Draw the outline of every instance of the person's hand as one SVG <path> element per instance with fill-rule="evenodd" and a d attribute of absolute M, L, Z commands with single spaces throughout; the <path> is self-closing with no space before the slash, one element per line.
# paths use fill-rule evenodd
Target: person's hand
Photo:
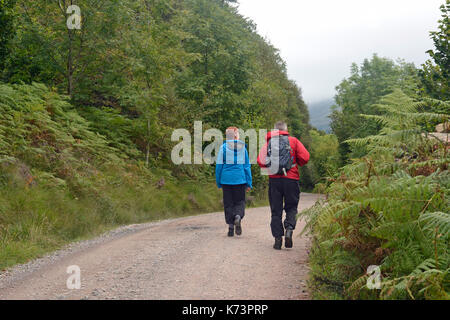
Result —
<path fill-rule="evenodd" d="M 249 187 L 247 187 L 246 191 L 249 192 L 251 191 L 251 188 Z"/>

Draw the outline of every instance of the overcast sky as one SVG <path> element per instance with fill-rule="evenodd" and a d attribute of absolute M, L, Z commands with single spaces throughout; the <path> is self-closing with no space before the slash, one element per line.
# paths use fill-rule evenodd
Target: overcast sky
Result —
<path fill-rule="evenodd" d="M 258 32 L 279 49 L 282 57 L 287 63 L 289 77 L 297 82 L 302 89 L 304 100 L 308 103 L 332 97 L 335 93 L 335 87 L 344 78 L 348 76 L 352 61 L 360 64 L 366 58 L 370 58 L 374 52 L 381 56 L 395 59 L 402 58 L 419 66 L 429 57 L 425 52 L 433 47 L 428 31 L 437 30 L 437 22 L 440 18 L 440 6 L 445 0 L 275 0 L 239 0 L 239 10 L 241 14 L 252 19 L 258 25 Z"/>

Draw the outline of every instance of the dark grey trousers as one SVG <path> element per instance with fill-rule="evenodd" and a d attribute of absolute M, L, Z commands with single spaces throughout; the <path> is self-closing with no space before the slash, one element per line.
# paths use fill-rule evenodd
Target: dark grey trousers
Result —
<path fill-rule="evenodd" d="M 276 238 L 283 236 L 285 228 L 290 228 L 294 230 L 296 226 L 299 198 L 300 198 L 300 190 L 299 181 L 285 178 L 269 178 L 269 198 L 271 210 L 271 227 L 272 235 Z M 284 227 L 282 221 L 283 208 L 286 213 L 286 217 L 284 221 Z"/>
<path fill-rule="evenodd" d="M 234 223 L 235 216 L 238 215 L 243 219 L 245 215 L 245 209 L 246 201 L 245 203 L 246 188 L 246 184 L 240 185 L 222 185 L 223 193 L 223 198 L 225 217 L 226 222 L 229 226 Z"/>

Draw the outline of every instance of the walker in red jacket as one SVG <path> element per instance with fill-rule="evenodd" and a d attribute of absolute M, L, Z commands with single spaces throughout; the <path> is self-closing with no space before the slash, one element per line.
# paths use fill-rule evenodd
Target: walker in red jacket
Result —
<path fill-rule="evenodd" d="M 276 124 L 275 128 L 285 128 L 285 130 L 275 130 L 268 133 L 266 139 L 266 143 L 260 151 L 257 161 L 261 168 L 266 168 L 266 160 L 268 149 L 268 142 L 274 137 L 284 135 L 289 137 L 289 142 L 293 159 L 294 166 L 284 174 L 280 175 L 269 175 L 269 198 L 271 210 L 271 230 L 275 240 L 274 248 L 280 251 L 282 244 L 282 236 L 285 235 L 285 248 L 292 248 L 292 239 L 293 231 L 296 226 L 296 220 L 297 210 L 300 194 L 299 179 L 300 179 L 298 167 L 307 164 L 310 158 L 310 154 L 303 145 L 297 138 L 289 136 L 286 124 L 282 122 Z M 282 218 L 283 208 L 287 214 L 283 225 Z"/>

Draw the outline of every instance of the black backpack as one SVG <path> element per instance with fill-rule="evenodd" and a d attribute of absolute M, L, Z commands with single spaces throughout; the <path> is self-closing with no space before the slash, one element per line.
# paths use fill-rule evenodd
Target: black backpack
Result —
<path fill-rule="evenodd" d="M 266 167 L 269 168 L 271 175 L 285 175 L 286 177 L 288 171 L 295 166 L 291 152 L 292 150 L 289 140 L 289 136 L 283 135 L 279 136 L 273 137 L 268 141 L 268 146 L 266 160 Z M 272 165 L 274 168 L 271 169 Z"/>

